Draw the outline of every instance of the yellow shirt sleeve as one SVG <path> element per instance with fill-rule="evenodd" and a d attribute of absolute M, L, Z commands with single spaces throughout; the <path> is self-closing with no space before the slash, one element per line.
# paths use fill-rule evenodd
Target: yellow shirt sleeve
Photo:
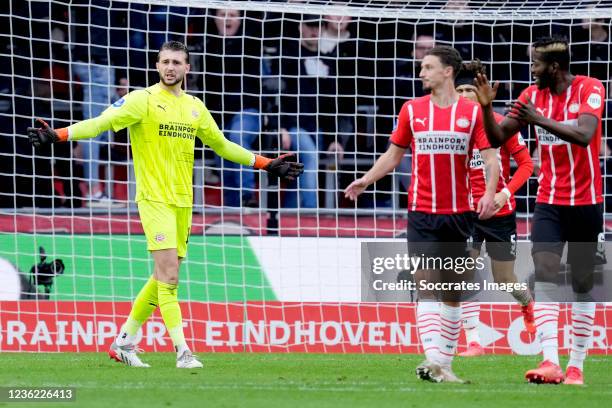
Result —
<path fill-rule="evenodd" d="M 145 90 L 138 90 L 130 93 L 118 100 L 110 106 L 98 117 L 82 121 L 68 127 L 69 136 L 69 140 L 76 140 L 92 138 L 105 131 L 112 129 L 116 131 L 130 126 L 141 121 L 145 115 L 148 108 L 148 92 Z"/>
<path fill-rule="evenodd" d="M 129 93 L 122 98 L 118 100 L 106 109 L 101 115 L 109 120 L 114 131 L 126 128 L 141 121 L 145 116 L 148 109 L 148 102 L 149 92 L 146 90 L 138 90 Z"/>
<path fill-rule="evenodd" d="M 206 107 L 202 106 L 202 119 L 199 127 L 197 131 L 197 136 L 201 139 L 203 143 L 209 146 L 220 156 L 233 162 L 248 166 L 253 166 L 255 161 L 255 155 L 241 146 L 226 139 L 222 132 L 219 129 L 212 116 Z"/>

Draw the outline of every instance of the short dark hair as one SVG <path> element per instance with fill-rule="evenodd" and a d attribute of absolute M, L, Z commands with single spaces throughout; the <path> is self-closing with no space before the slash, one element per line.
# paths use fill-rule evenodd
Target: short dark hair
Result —
<path fill-rule="evenodd" d="M 321 16 L 309 14 L 305 14 L 301 16 L 300 23 L 311 27 L 320 28 L 324 23 Z"/>
<path fill-rule="evenodd" d="M 478 58 L 470 62 L 466 62 L 461 65 L 461 69 L 456 78 L 455 79 L 455 86 L 464 85 L 473 85 L 474 79 L 477 74 L 486 74 L 486 68 Z"/>
<path fill-rule="evenodd" d="M 186 62 L 189 62 L 189 52 L 187 47 L 184 43 L 177 41 L 172 40 L 164 43 L 162 45 L 159 50 L 157 57 L 157 61 L 159 62 L 160 55 L 163 50 L 177 51 L 181 51 L 185 53 L 186 55 Z"/>
<path fill-rule="evenodd" d="M 550 63 L 557 62 L 561 70 L 569 70 L 570 60 L 570 53 L 569 44 L 566 38 L 562 37 L 542 37 L 535 41 L 532 46 L 534 51 L 540 54 L 543 62 Z"/>
<path fill-rule="evenodd" d="M 456 78 L 461 68 L 463 61 L 459 52 L 455 48 L 448 46 L 436 46 L 425 53 L 426 56 L 430 55 L 438 57 L 444 66 L 451 66 L 454 71 L 454 77 Z"/>

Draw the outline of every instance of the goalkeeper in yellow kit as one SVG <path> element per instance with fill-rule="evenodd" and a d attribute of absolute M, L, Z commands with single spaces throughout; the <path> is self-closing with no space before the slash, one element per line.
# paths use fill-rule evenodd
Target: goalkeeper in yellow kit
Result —
<path fill-rule="evenodd" d="M 53 129 L 39 119 L 41 126 L 27 129 L 30 142 L 36 147 L 43 144 L 92 138 L 105 131 L 129 128 L 136 179 L 136 200 L 148 247 L 154 258 L 154 273 L 136 297 L 130 314 L 108 353 L 114 359 L 131 366 L 150 367 L 139 359 L 135 340 L 137 331 L 158 306 L 177 353 L 177 368 L 201 368 L 202 364 L 190 351 L 184 338 L 182 320 L 177 294 L 179 266 L 186 253 L 192 217 L 192 180 L 195 138 L 199 138 L 219 155 L 227 160 L 265 170 L 279 177 L 292 180 L 303 172 L 303 164 L 295 162 L 295 155 L 285 155 L 273 160 L 257 155 L 227 140 L 219 129 L 202 101 L 182 91 L 182 83 L 190 68 L 188 51 L 184 44 L 176 41 L 168 41 L 160 49 L 156 66 L 161 79 L 159 83 L 146 89 L 133 91 L 114 103 L 99 116 L 61 129 Z"/>

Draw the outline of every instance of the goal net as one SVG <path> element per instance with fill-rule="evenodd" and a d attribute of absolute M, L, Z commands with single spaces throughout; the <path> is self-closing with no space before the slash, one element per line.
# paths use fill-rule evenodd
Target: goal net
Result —
<path fill-rule="evenodd" d="M 573 73 L 596 77 L 610 90 L 610 65 L 612 1 L 285 1 L 150 0 L 146 1 L 64 0 L 38 1 L 0 1 L 0 193 L 0 351 L 105 351 L 128 314 L 132 300 L 154 270 L 134 202 L 135 185 L 128 131 L 109 132 L 94 139 L 32 149 L 24 130 L 40 117 L 57 129 L 99 114 L 129 91 L 150 86 L 160 81 L 154 65 L 162 42 L 175 39 L 188 45 L 191 69 L 185 83 L 186 91 L 202 99 L 227 138 L 268 157 L 294 151 L 307 168 L 299 183 L 279 183 L 264 174 L 232 166 L 196 140 L 193 220 L 187 258 L 181 267 L 179 292 L 189 345 L 197 351 L 417 352 L 419 348 L 411 293 L 386 302 L 363 302 L 362 244 L 367 241 L 405 244 L 407 189 L 412 173 L 409 150 L 399 168 L 366 191 L 356 204 L 343 197 L 345 186 L 365 172 L 386 149 L 401 103 L 424 93 L 419 76 L 419 60 L 436 44 L 455 46 L 466 61 L 477 58 L 485 63 L 490 78 L 501 83 L 495 107 L 499 112 L 531 82 L 529 46 L 536 38 L 553 34 L 567 37 L 571 45 Z M 494 352 L 527 354 L 538 352 L 538 343 L 521 335 L 520 310 L 505 297 L 506 302 L 483 304 L 481 314 L 484 345 Z M 527 243 L 538 182 L 535 176 L 516 194 L 518 239 Z M 170 350 L 170 342 L 158 312 L 143 328 L 141 346 L 146 350 Z M 612 336 L 612 307 L 598 306 L 593 353 L 608 353 Z M 612 200 L 606 117 L 600 159 L 607 210 Z M 570 315 L 562 306 L 559 344 L 567 350 Z M 528 282 L 533 270 L 528 261 L 516 269 L 521 278 Z M 533 151 L 534 137 L 527 128 L 522 135 Z M 526 243 L 521 259 L 530 259 Z"/>

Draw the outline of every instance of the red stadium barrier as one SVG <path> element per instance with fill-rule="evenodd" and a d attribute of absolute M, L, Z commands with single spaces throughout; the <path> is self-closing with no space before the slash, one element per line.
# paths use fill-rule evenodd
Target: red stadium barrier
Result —
<path fill-rule="evenodd" d="M 144 234 L 138 215 L 97 214 L 93 215 L 44 215 L 17 214 L 13 215 L 0 215 L 0 233 L 54 233 L 77 234 Z M 405 218 L 385 218 L 379 219 L 371 216 L 359 217 L 357 216 L 317 215 L 283 215 L 279 220 L 280 236 L 357 237 L 387 238 L 406 232 L 407 222 Z M 203 234 L 206 228 L 222 223 L 236 223 L 249 230 L 256 236 L 267 236 L 267 213 L 245 214 L 241 213 L 227 214 L 193 214 L 191 234 Z M 528 235 L 528 223 L 520 218 L 517 222 L 518 236 L 522 237 Z"/>

